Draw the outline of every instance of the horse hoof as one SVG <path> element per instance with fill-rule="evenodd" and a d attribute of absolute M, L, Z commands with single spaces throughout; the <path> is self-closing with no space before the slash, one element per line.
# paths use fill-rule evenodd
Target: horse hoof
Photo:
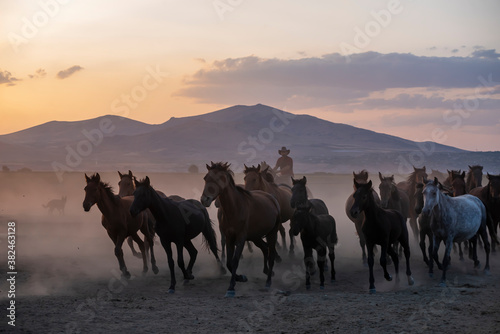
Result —
<path fill-rule="evenodd" d="M 311 289 L 311 285 L 309 284 L 310 285 L 306 285 L 306 289 L 309 290 Z"/>
<path fill-rule="evenodd" d="M 387 275 L 386 277 L 385 275 L 385 279 L 388 281 L 392 281 L 392 276 L 391 275 Z"/>
<path fill-rule="evenodd" d="M 320 289 L 323 290 L 325 289 L 324 285 L 320 285 Z"/>
<path fill-rule="evenodd" d="M 293 250 L 290 250 L 289 253 L 289 258 L 295 258 L 295 254 Z"/>
<path fill-rule="evenodd" d="M 228 290 L 225 295 L 225 298 L 234 298 L 235 296 L 235 291 L 233 290 Z"/>
<path fill-rule="evenodd" d="M 154 274 L 158 274 L 159 272 L 159 268 L 155 266 L 155 267 L 152 268 L 152 270 Z"/>
<path fill-rule="evenodd" d="M 169 295 L 170 294 L 176 293 L 175 292 L 175 290 L 171 288 L 168 290 Z"/>
<path fill-rule="evenodd" d="M 135 256 L 134 257 L 141 259 L 142 259 L 142 254 L 141 253 L 137 253 L 133 255 Z"/>
<path fill-rule="evenodd" d="M 433 273 L 428 273 L 429 277 L 432 278 L 433 278 Z"/>
<path fill-rule="evenodd" d="M 414 285 L 415 281 L 414 281 L 413 277 L 409 276 L 408 277 L 408 283 L 410 286 Z"/>
<path fill-rule="evenodd" d="M 481 265 L 480 266 L 480 261 L 476 261 L 478 262 L 476 264 L 475 262 L 474 269 L 480 269 Z"/>
<path fill-rule="evenodd" d="M 447 286 L 446 282 L 442 282 L 444 281 L 440 282 L 439 286 L 442 287 L 447 287 Z"/>
<path fill-rule="evenodd" d="M 337 281 L 335 279 L 331 279 L 330 283 L 335 283 Z"/>
<path fill-rule="evenodd" d="M 225 275 L 227 272 L 225 268 L 223 267 L 220 268 L 220 273 L 221 275 Z"/>
<path fill-rule="evenodd" d="M 275 260 L 276 263 L 282 263 L 282 258 L 278 255 L 276 255 Z"/>
<path fill-rule="evenodd" d="M 131 275 L 128 271 L 124 272 L 123 271 L 122 276 L 126 279 L 130 279 Z"/>
<path fill-rule="evenodd" d="M 487 276 L 491 276 L 491 273 L 489 269 L 484 269 L 484 274 Z"/>
<path fill-rule="evenodd" d="M 376 289 L 374 287 L 373 289 L 369 289 L 369 294 L 375 294 L 376 293 Z"/>
<path fill-rule="evenodd" d="M 244 275 L 240 275 L 236 277 L 236 281 L 241 282 L 247 282 L 248 280 L 248 278 Z"/>

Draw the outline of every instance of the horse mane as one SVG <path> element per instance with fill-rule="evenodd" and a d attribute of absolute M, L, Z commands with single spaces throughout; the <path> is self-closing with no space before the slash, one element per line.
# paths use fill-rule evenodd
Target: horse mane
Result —
<path fill-rule="evenodd" d="M 414 167 L 414 171 L 407 177 L 406 181 L 409 185 L 409 189 L 413 189 L 414 190 L 416 186 L 417 182 L 417 175 L 421 169 L 415 169 Z"/>
<path fill-rule="evenodd" d="M 101 180 L 100 181 L 100 177 L 96 173 L 90 177 L 90 181 L 93 182 L 98 183 L 98 185 L 102 187 L 107 195 L 111 201 L 115 202 L 119 197 L 118 195 L 114 194 L 112 186 L 108 183 Z"/>

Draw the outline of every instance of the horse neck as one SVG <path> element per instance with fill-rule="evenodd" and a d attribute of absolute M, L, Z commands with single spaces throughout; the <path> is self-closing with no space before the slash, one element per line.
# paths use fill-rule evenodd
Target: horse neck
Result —
<path fill-rule="evenodd" d="M 390 200 L 392 200 L 394 202 L 398 202 L 400 201 L 400 197 L 398 187 L 397 189 L 396 185 L 392 184 L 391 187 L 391 193 Z"/>
<path fill-rule="evenodd" d="M 370 188 L 369 192 L 366 205 L 364 209 L 364 212 L 367 218 L 367 221 L 374 221 L 373 219 L 377 216 L 380 210 L 382 210 L 376 203 L 371 189 Z"/>
<path fill-rule="evenodd" d="M 231 220 L 231 216 L 235 216 L 236 212 L 233 208 L 238 208 L 239 211 L 244 207 L 243 204 L 244 200 L 243 195 L 236 187 L 235 182 L 228 182 L 228 185 L 222 189 L 218 196 L 219 198 L 221 207 L 225 215 L 229 217 L 226 217 Z"/>
<path fill-rule="evenodd" d="M 173 206 L 173 201 L 168 198 L 169 197 L 163 198 L 151 187 L 149 187 L 148 191 L 150 192 L 151 202 L 149 208 L 154 217 L 160 217 L 167 214 L 172 206 Z"/>
<path fill-rule="evenodd" d="M 101 185 L 98 187 L 99 195 L 99 199 L 96 204 L 103 215 L 107 217 L 110 217 L 114 215 L 118 207 L 118 202 L 116 199 L 114 194 L 112 194 Z"/>

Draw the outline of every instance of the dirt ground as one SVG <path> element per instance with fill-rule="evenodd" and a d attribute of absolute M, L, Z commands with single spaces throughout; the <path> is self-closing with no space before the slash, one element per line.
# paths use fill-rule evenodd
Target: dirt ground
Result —
<path fill-rule="evenodd" d="M 87 214 L 82 208 L 85 181 L 82 173 L 67 174 L 62 184 L 50 173 L 0 173 L 3 187 L 0 191 L 0 246 L 5 255 L 0 264 L 0 271 L 7 277 L 7 222 L 16 222 L 16 255 L 15 298 L 8 297 L 10 286 L 5 279 L 0 284 L 0 299 L 1 309 L 0 332 L 21 333 L 132 333 L 136 332 L 195 333 L 424 333 L 431 331 L 440 333 L 500 333 L 500 253 L 491 255 L 491 276 L 484 275 L 483 270 L 474 270 L 472 260 L 458 261 L 458 254 L 453 254 L 446 287 L 438 287 L 440 273 L 437 269 L 434 278 L 429 277 L 419 249 L 413 239 L 411 262 L 415 286 L 408 286 L 403 272 L 400 283 L 385 281 L 377 258 L 375 266 L 376 295 L 368 294 L 368 268 L 362 264 L 360 248 L 354 227 L 344 213 L 344 201 L 352 191 L 352 177 L 348 175 L 308 175 L 308 184 L 315 197 L 324 199 L 337 222 L 339 243 L 336 249 L 336 282 L 330 283 L 328 274 L 325 289 L 320 290 L 318 274 L 313 277 L 311 290 L 306 290 L 302 250 L 299 239 L 295 258 L 290 258 L 284 250 L 279 250 L 284 262 L 276 265 L 271 289 L 266 291 L 262 255 L 257 248 L 252 254 L 246 248 L 238 270 L 250 279 L 245 283 L 236 283 L 236 298 L 223 298 L 229 283 L 229 274 L 220 276 L 213 256 L 201 246 L 201 237 L 197 238 L 195 244 L 199 251 L 194 270 L 195 279 L 183 285 L 180 269 L 176 268 L 177 286 L 175 294 L 168 294 L 170 279 L 165 253 L 158 242 L 155 247 L 160 274 L 142 274 L 142 260 L 133 257 L 128 246 L 124 246 L 125 260 L 133 277 L 128 281 L 120 277 L 112 243 L 100 223 L 100 214 L 96 206 Z M 202 174 L 149 174 L 153 187 L 168 193 L 198 199 L 203 186 Z M 64 194 L 69 197 L 64 215 L 50 215 L 41 205 Z M 9 303 L 15 299 L 15 327 L 8 325 Z M 117 173 L 102 173 L 101 177 L 117 188 L 118 177 Z M 217 225 L 215 209 L 211 207 L 208 212 Z M 481 249 L 479 257 L 484 266 L 485 256 Z M 237 175 L 237 182 L 241 182 L 241 175 Z M 378 188 L 378 177 L 374 181 Z"/>

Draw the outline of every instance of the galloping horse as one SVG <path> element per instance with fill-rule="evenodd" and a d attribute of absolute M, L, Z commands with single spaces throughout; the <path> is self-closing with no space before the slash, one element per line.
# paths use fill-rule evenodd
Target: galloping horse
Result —
<path fill-rule="evenodd" d="M 468 194 L 473 188 L 480 187 L 482 186 L 483 170 L 483 166 L 477 165 L 470 166 L 469 164 L 469 171 L 467 172 L 466 181 L 466 190 Z"/>
<path fill-rule="evenodd" d="M 137 243 L 142 254 L 143 262 L 143 273 L 147 273 L 147 249 L 150 248 L 152 269 L 156 275 L 158 272 L 153 249 L 154 243 L 151 234 L 146 213 L 142 213 L 134 217 L 131 216 L 129 209 L 134 199 L 131 196 L 122 198 L 112 193 L 111 187 L 107 184 L 102 182 L 98 173 L 89 178 L 85 173 L 86 184 L 83 205 L 84 210 L 88 212 L 95 203 L 102 214 L 102 224 L 115 246 L 115 254 L 118 260 L 120 269 L 125 279 L 131 276 L 126 267 L 123 257 L 122 245 L 126 238 L 130 236 Z M 145 242 L 141 240 L 137 233 L 138 229 L 144 234 Z"/>
<path fill-rule="evenodd" d="M 246 276 L 237 274 L 238 265 L 245 241 L 249 240 L 262 250 L 264 258 L 264 273 L 267 274 L 266 287 L 270 287 L 276 253 L 277 232 L 281 223 L 279 202 L 268 193 L 259 190 L 249 191 L 236 185 L 233 178 L 233 173 L 229 168 L 229 163 L 212 163 L 206 165 L 208 172 L 204 178 L 205 184 L 201 200 L 202 204 L 207 207 L 217 198 L 219 198 L 222 211 L 222 219 L 219 226 L 225 236 L 227 244 L 227 267 L 232 274 L 226 297 L 234 297 L 236 281 L 247 282 Z M 262 239 L 265 235 L 267 243 Z"/>
<path fill-rule="evenodd" d="M 372 182 L 370 181 L 366 184 L 360 184 L 354 180 L 354 185 L 356 190 L 353 195 L 354 202 L 350 210 L 353 217 L 364 211 L 365 217 L 362 227 L 362 232 L 365 238 L 367 247 L 369 272 L 370 293 L 376 293 L 374 282 L 373 268 L 374 262 L 374 248 L 375 244 L 381 245 L 381 252 L 380 263 L 384 271 L 384 276 L 386 280 L 391 281 L 392 277 L 387 271 L 387 253 L 391 256 L 394 266 L 396 274 L 396 282 L 398 282 L 399 258 L 393 247 L 395 242 L 399 242 L 403 248 L 406 261 L 406 273 L 409 285 L 413 285 L 414 281 L 411 275 L 410 264 L 410 252 L 407 227 L 402 215 L 396 210 L 383 209 L 376 203 L 373 195 Z"/>
<path fill-rule="evenodd" d="M 442 263 L 443 271 L 440 286 L 446 286 L 446 273 L 450 259 L 450 254 L 453 242 L 461 242 L 469 240 L 472 245 L 472 254 L 474 262 L 476 268 L 480 266 L 477 257 L 477 235 L 479 234 L 483 241 L 486 254 L 486 259 L 485 272 L 489 272 L 489 261 L 490 245 L 487 234 L 486 227 L 487 216 L 485 207 L 479 199 L 473 196 L 468 194 L 457 197 L 450 197 L 445 195 L 441 192 L 437 178 L 432 181 L 424 180 L 425 184 L 423 192 L 425 204 L 422 213 L 428 215 L 432 215 L 431 226 L 433 233 L 434 241 L 433 239 L 434 247 L 433 255 L 430 259 L 430 266 L 432 267 L 433 256 L 437 257 L 440 242 L 444 240 L 446 247 Z"/>
<path fill-rule="evenodd" d="M 409 198 L 407 194 L 402 190 L 397 187 L 394 181 L 394 175 L 387 177 L 383 177 L 379 171 L 379 178 L 381 182 L 379 186 L 381 201 L 381 207 L 385 209 L 392 209 L 400 212 L 406 222 L 409 215 Z"/>
<path fill-rule="evenodd" d="M 407 180 L 399 182 L 397 185 L 397 187 L 404 191 L 409 197 L 409 207 L 414 209 L 416 198 L 415 200 L 416 184 L 418 183 L 422 183 L 423 179 L 427 177 L 426 168 L 425 166 L 422 168 L 417 168 L 413 167 L 414 171 L 408 176 Z M 417 220 L 418 215 L 416 214 L 415 210 L 409 210 L 410 226 L 412 230 L 415 239 L 418 243 L 418 238 L 419 234 Z"/>
<path fill-rule="evenodd" d="M 345 212 L 348 217 L 355 225 L 356 232 L 359 238 L 360 246 L 362 250 L 362 258 L 363 264 L 367 265 L 367 258 L 365 249 L 366 243 L 365 238 L 362 232 L 362 227 L 365 216 L 364 212 L 359 212 L 356 216 L 352 216 L 351 209 L 354 203 L 354 198 L 353 196 L 356 189 L 354 186 L 354 191 L 347 199 L 345 205 Z M 368 173 L 365 169 L 358 173 L 353 172 L 353 177 L 355 182 L 359 184 L 366 184 L 368 181 Z M 379 196 L 373 188 L 372 190 L 372 194 L 376 203 L 380 206 L 380 200 Z"/>
<path fill-rule="evenodd" d="M 304 250 L 304 261 L 306 268 L 306 288 L 310 290 L 310 285 L 311 268 L 314 267 L 313 263 L 314 259 L 312 250 L 315 249 L 317 253 L 317 263 L 320 275 L 320 289 L 324 289 L 324 266 L 326 258 L 326 250 L 328 249 L 331 267 L 331 282 L 335 282 L 335 273 L 334 264 L 335 256 L 334 247 L 338 241 L 335 219 L 328 214 L 317 215 L 311 212 L 311 206 L 297 208 L 291 219 L 291 234 L 296 235 L 300 234 L 301 239 Z"/>
<path fill-rule="evenodd" d="M 256 168 L 255 166 L 249 167 L 245 166 L 244 175 L 245 189 L 250 191 L 259 190 L 269 193 L 277 199 L 280 207 L 281 224 L 285 223 L 286 221 L 290 220 L 295 210 L 292 208 L 290 203 L 292 195 L 292 191 L 288 186 L 280 185 L 279 186 L 273 182 L 269 182 L 266 177 L 269 167 L 262 171 L 260 164 Z M 285 230 L 282 224 L 279 231 L 282 238 L 284 251 L 288 248 L 286 246 Z M 290 249 L 293 249 L 293 236 L 290 231 Z"/>
<path fill-rule="evenodd" d="M 488 184 L 483 187 L 479 187 L 472 189 L 469 193 L 479 198 L 485 206 L 487 210 L 488 219 L 488 223 L 487 223 L 490 236 L 492 239 L 492 250 L 495 252 L 496 244 L 500 244 L 498 240 L 497 233 L 498 226 L 500 221 L 500 175 L 491 175 L 487 172 Z"/>
<path fill-rule="evenodd" d="M 177 263 L 183 274 L 185 280 L 190 280 L 194 279 L 192 271 L 198 252 L 194 246 L 191 240 L 202 233 L 205 245 L 211 250 L 220 266 L 221 274 L 226 272 L 219 260 L 216 239 L 216 235 L 206 209 L 197 200 L 187 200 L 179 202 L 174 201 L 167 198 L 163 198 L 153 189 L 148 176 L 144 180 L 140 181 L 135 180 L 134 200 L 130 208 L 130 212 L 134 217 L 147 208 L 149 208 L 156 220 L 156 232 L 167 255 L 171 279 L 171 284 L 169 288 L 169 293 L 174 293 L 176 282 L 174 269 L 175 267 L 171 243 L 175 243 L 177 250 Z M 187 268 L 185 268 L 183 256 L 183 247 L 188 251 L 190 258 Z"/>
<path fill-rule="evenodd" d="M 118 183 L 119 187 L 119 196 L 122 197 L 129 196 L 133 196 L 135 189 L 135 182 L 134 184 L 135 177 L 129 169 L 128 174 L 123 174 L 118 171 L 120 179 Z M 155 226 L 155 220 L 149 209 L 147 209 L 146 212 L 148 216 L 149 228 L 150 233 L 152 234 L 152 238 L 154 239 L 155 231 L 154 224 Z M 141 257 L 140 253 L 136 251 L 133 245 L 133 241 L 131 237 L 127 237 L 127 242 L 132 252 L 135 257 Z M 186 199 L 176 195 L 171 195 L 169 198 L 176 201 L 182 201 Z M 163 192 L 156 190 L 161 197 L 166 198 L 167 196 Z"/>

